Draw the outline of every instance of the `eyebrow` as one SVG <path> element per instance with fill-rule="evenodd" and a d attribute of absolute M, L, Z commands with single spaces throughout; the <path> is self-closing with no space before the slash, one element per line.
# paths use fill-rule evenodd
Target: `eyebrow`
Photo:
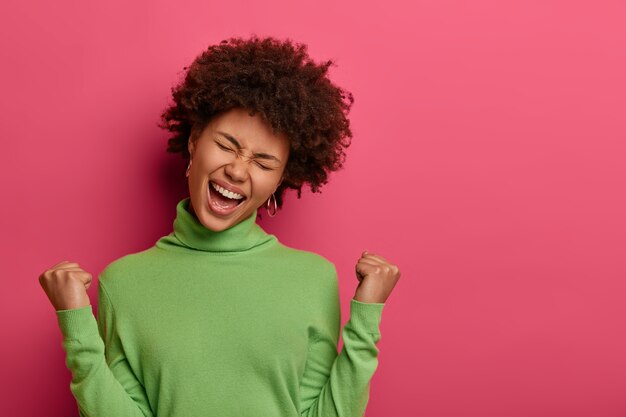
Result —
<path fill-rule="evenodd" d="M 237 141 L 238 140 L 229 134 L 224 132 L 218 131 L 217 133 L 221 134 L 223 136 L 233 144 L 239 149 L 243 149 L 242 148 L 241 144 Z M 254 153 L 254 156 L 259 157 L 265 159 L 272 159 L 278 162 L 279 163 L 281 163 L 280 159 L 273 155 L 265 153 Z"/>

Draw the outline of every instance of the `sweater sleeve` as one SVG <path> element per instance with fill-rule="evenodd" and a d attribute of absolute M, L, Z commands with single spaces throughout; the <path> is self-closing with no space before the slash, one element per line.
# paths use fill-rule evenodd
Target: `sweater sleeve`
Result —
<path fill-rule="evenodd" d="M 62 344 L 66 354 L 66 364 L 72 375 L 70 388 L 77 402 L 80 417 L 140 417 L 153 416 L 144 388 L 136 378 L 125 356 L 121 342 L 116 331 L 113 307 L 102 282 L 99 280 L 98 303 L 98 321 L 93 315 L 91 305 L 80 308 L 56 311 L 58 322 L 63 338 Z"/>
<path fill-rule="evenodd" d="M 369 398 L 370 381 L 378 365 L 378 349 L 376 345 L 381 336 L 379 329 L 384 303 L 362 303 L 353 298 L 350 302 L 350 318 L 343 328 L 342 334 L 344 343 L 341 353 L 337 355 L 337 348 L 341 318 L 338 285 L 336 278 L 331 303 L 327 304 L 329 322 L 327 328 L 318 330 L 316 340 L 310 346 L 300 389 L 301 417 L 363 417 Z"/>

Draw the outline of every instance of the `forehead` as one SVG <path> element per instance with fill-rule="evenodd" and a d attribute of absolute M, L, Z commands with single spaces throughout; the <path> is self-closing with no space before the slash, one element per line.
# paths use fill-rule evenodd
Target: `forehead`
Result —
<path fill-rule="evenodd" d="M 236 108 L 221 114 L 212 119 L 205 130 L 210 132 L 213 136 L 224 137 L 214 134 L 219 131 L 224 132 L 236 138 L 242 147 L 252 150 L 272 149 L 276 151 L 284 151 L 289 149 L 289 141 L 286 135 L 278 132 L 273 134 L 270 126 L 258 112 L 254 116 L 250 116 L 248 110 L 240 108 Z"/>

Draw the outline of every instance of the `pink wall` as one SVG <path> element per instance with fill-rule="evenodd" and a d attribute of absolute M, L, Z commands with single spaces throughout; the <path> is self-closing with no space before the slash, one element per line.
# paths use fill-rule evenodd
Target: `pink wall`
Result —
<path fill-rule="evenodd" d="M 620 1 L 402 1 L 368 2 L 218 1 L 51 2 L 4 1 L 0 11 L 2 138 L 2 267 L 2 415 L 39 416 L 77 416 L 55 315 L 36 278 L 41 271 L 64 259 L 76 261 L 96 276 L 106 264 L 125 254 L 145 249 L 170 231 L 176 202 L 188 192 L 179 176 L 183 161 L 165 152 L 166 133 L 155 127 L 171 88 L 185 65 L 209 44 L 232 35 L 273 35 L 305 42 L 316 59 L 336 58 L 331 77 L 356 95 L 351 118 L 355 135 L 344 170 L 335 174 L 322 194 L 287 197 L 285 210 L 275 218 L 264 217 L 262 225 L 286 244 L 324 254 L 339 266 L 344 324 L 356 283 L 353 267 L 364 248 L 382 255 L 401 266 L 402 276 L 383 313 L 380 365 L 374 377 L 367 416 L 475 417 L 604 417 L 626 415 L 626 116 L 626 5 Z M 97 285 L 88 290 L 95 307 Z"/>

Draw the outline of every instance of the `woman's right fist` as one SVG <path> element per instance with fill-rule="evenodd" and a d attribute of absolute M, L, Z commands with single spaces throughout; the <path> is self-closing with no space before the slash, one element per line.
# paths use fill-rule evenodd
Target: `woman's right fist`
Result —
<path fill-rule="evenodd" d="M 80 268 L 78 263 L 66 261 L 63 261 L 55 265 L 41 274 L 39 277 L 39 282 L 55 309 L 56 310 L 63 310 L 80 308 L 90 305 L 90 300 L 86 291 L 90 286 L 92 279 L 92 275 Z"/>

